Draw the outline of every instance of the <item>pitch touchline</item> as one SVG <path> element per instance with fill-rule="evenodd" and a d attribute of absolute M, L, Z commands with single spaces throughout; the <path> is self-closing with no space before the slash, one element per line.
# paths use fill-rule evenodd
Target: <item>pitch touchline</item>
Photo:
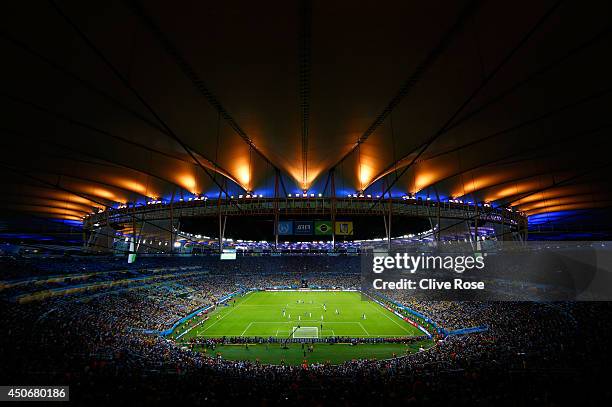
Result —
<path fill-rule="evenodd" d="M 408 329 L 401 325 L 395 320 L 390 317 L 385 313 L 382 312 L 378 307 L 378 305 L 374 306 L 374 304 L 370 303 L 377 311 L 389 319 L 405 331 L 405 332 L 410 333 L 411 333 Z"/>
<path fill-rule="evenodd" d="M 242 337 L 251 326 L 252 326 L 253 322 L 251 322 L 245 329 L 240 336 Z"/>
<path fill-rule="evenodd" d="M 240 304 L 234 306 L 231 310 L 222 316 L 210 325 L 199 331 L 196 335 L 197 336 L 203 336 L 205 335 L 200 335 L 201 332 L 204 332 L 233 312 L 239 307 L 243 304 L 242 303 L 238 303 Z M 250 295 L 242 302 L 244 302 L 248 301 L 251 297 L 251 295 Z"/>
<path fill-rule="evenodd" d="M 247 326 L 241 334 L 240 336 L 243 337 L 248 330 L 250 329 L 253 324 L 276 324 L 281 323 L 285 324 L 290 323 L 295 323 L 296 321 L 251 321 Z M 325 322 L 326 325 L 333 324 L 355 324 L 359 325 L 366 335 L 364 336 L 368 337 L 372 336 L 375 337 L 383 337 L 389 335 L 380 335 L 376 336 L 374 335 L 370 335 L 361 322 L 343 321 L 339 322 Z M 318 324 L 321 321 L 315 320 L 307 321 L 309 320 L 297 321 L 299 322 L 314 322 Z M 279 330 L 278 328 L 274 336 L 278 336 Z M 331 332 L 333 337 L 335 335 L 334 331 L 330 329 Z M 352 336 L 362 336 L 364 335 L 349 335 Z M 322 330 L 321 333 L 322 333 L 327 330 Z M 198 335 L 201 336 L 207 336 L 205 335 Z"/>
<path fill-rule="evenodd" d="M 344 335 L 340 335 L 341 337 L 354 338 L 358 337 L 369 338 L 405 338 L 405 336 L 396 333 L 392 334 L 372 335 L 367 335 L 363 334 L 363 335 L 356 334 Z M 204 337 L 215 337 L 217 338 L 221 336 L 214 334 L 203 334 L 197 336 Z M 278 337 L 279 333 L 288 334 L 292 332 L 288 330 L 278 330 L 275 336 Z M 320 331 L 322 336 L 324 336 L 323 332 L 327 332 L 332 331 L 332 336 L 336 336 L 333 330 L 329 330 L 323 329 L 325 330 Z M 273 335 L 264 335 L 262 336 L 252 336 L 255 337 L 260 337 L 265 338 Z"/>
<path fill-rule="evenodd" d="M 215 325 L 223 319 L 228 315 L 232 313 L 238 307 L 236 306 L 231 310 L 212 323 L 212 324 L 204 328 L 195 335 L 200 336 L 201 336 L 200 333 L 203 332 L 207 331 L 210 328 Z"/>
<path fill-rule="evenodd" d="M 273 324 L 284 323 L 282 324 L 291 323 L 301 323 L 310 322 L 320 324 L 320 323 L 325 324 L 360 324 L 361 326 L 361 322 L 351 321 L 331 321 L 309 320 L 292 320 L 290 321 L 254 321 L 250 323 L 253 324 Z"/>
<path fill-rule="evenodd" d="M 359 322 L 358 323 L 362 329 L 366 334 L 366 335 L 370 336 L 369 332 L 368 332 L 362 324 L 363 323 Z"/>

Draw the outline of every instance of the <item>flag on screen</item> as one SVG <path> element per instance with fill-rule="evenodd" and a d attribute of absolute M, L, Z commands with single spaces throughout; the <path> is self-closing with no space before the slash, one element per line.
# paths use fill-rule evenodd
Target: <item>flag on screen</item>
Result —
<path fill-rule="evenodd" d="M 281 235 L 292 235 L 293 233 L 293 222 L 291 221 L 279 221 L 278 224 L 278 234 Z"/>
<path fill-rule="evenodd" d="M 315 235 L 331 235 L 332 233 L 332 225 L 331 221 L 315 221 Z"/>
<path fill-rule="evenodd" d="M 337 221 L 335 224 L 335 234 L 338 235 L 353 235 L 353 222 L 351 221 Z"/>

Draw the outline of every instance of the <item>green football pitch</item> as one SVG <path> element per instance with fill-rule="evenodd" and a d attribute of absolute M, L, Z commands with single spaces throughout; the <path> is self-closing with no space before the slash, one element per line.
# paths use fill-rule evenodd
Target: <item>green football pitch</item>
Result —
<path fill-rule="evenodd" d="M 208 319 L 182 336 L 180 341 L 187 341 L 192 338 L 249 337 L 303 338 L 349 337 L 353 338 L 402 337 L 423 336 L 422 332 L 379 305 L 363 296 L 358 292 L 328 291 L 255 291 L 236 297 L 225 306 L 218 307 L 208 315 Z M 175 335 L 202 321 L 192 320 L 188 326 L 180 326 Z"/>
<path fill-rule="evenodd" d="M 386 359 L 413 353 L 433 346 L 434 342 L 429 339 L 412 340 L 405 343 L 363 343 L 355 346 L 348 343 L 316 343 L 310 349 L 299 343 L 285 343 L 284 339 L 297 338 L 308 339 L 331 337 L 368 338 L 421 337 L 422 332 L 358 292 L 326 291 L 258 291 L 235 297 L 225 306 L 221 306 L 206 315 L 208 319 L 197 317 L 178 327 L 170 337 L 175 338 L 180 335 L 179 344 L 189 342 L 192 338 L 200 339 L 226 337 L 265 338 L 274 337 L 278 339 L 277 343 L 259 343 L 255 339 L 253 344 L 219 344 L 212 348 L 198 344 L 195 349 L 212 356 L 230 360 L 249 360 L 273 364 L 283 363 L 293 365 L 316 363 L 328 363 L 335 364 L 354 359 Z"/>

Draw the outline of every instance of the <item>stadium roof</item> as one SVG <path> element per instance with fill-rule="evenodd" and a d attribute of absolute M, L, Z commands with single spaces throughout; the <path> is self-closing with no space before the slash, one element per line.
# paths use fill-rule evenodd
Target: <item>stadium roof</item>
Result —
<path fill-rule="evenodd" d="M 542 222 L 563 223 L 590 211 L 606 211 L 610 206 L 610 152 L 605 146 L 612 124 L 611 2 L 509 2 L 458 1 L 441 3 L 406 1 L 356 3 L 351 1 L 201 2 L 125 1 L 13 2 L 3 9 L 0 33 L 3 85 L 0 91 L 2 107 L 0 170 L 3 209 L 76 222 L 96 207 L 155 198 L 246 191 L 272 196 L 276 174 L 280 174 L 283 194 L 307 191 L 329 196 L 332 169 L 338 195 L 364 191 L 471 199 L 515 206 Z"/>

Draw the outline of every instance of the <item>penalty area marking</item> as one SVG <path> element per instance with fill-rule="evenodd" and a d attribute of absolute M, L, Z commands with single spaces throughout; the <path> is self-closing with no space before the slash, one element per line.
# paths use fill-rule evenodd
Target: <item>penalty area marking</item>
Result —
<path fill-rule="evenodd" d="M 369 332 L 368 332 L 362 324 L 361 322 L 358 322 L 359 325 L 366 334 L 366 335 L 370 336 Z"/>
<path fill-rule="evenodd" d="M 349 321 L 327 321 L 322 323 L 328 326 L 336 324 L 349 324 L 358 325 L 365 334 L 366 335 L 358 335 L 352 334 L 345 336 L 364 337 L 374 337 L 403 336 L 398 334 L 390 335 L 371 335 L 363 325 L 361 322 Z M 260 324 L 292 324 L 297 321 L 251 321 L 246 327 L 239 336 L 244 337 L 246 333 L 253 325 Z M 283 329 L 277 329 L 274 336 L 293 334 L 291 330 Z M 302 323 L 318 323 L 321 321 L 315 320 L 301 320 Z M 214 337 L 219 335 L 205 335 L 203 330 L 196 335 L 198 336 L 205 337 L 210 336 Z M 324 329 L 320 331 L 322 337 L 324 331 L 331 331 L 333 336 L 335 336 L 335 332 L 331 329 Z"/>

